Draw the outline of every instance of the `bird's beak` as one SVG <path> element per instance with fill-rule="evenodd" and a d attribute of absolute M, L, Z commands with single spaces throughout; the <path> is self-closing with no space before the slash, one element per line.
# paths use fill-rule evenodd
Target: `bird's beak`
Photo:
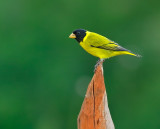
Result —
<path fill-rule="evenodd" d="M 70 38 L 76 38 L 76 35 L 72 33 L 69 37 Z"/>

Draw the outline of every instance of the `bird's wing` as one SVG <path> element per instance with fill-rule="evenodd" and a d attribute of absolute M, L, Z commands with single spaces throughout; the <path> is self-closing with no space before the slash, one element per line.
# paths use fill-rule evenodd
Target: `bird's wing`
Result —
<path fill-rule="evenodd" d="M 98 34 L 97 34 L 94 33 L 90 35 L 88 39 L 90 39 L 89 43 L 90 41 L 90 46 L 93 47 L 101 49 L 109 50 L 116 51 L 128 51 L 128 50 L 122 47 L 113 41 L 112 41 L 105 37 Z"/>
<path fill-rule="evenodd" d="M 89 46 L 101 49 L 109 50 L 116 51 L 128 51 L 128 50 L 120 46 L 116 43 L 112 42 L 114 43 L 110 42 L 112 43 L 105 44 L 93 45 L 92 44 Z"/>

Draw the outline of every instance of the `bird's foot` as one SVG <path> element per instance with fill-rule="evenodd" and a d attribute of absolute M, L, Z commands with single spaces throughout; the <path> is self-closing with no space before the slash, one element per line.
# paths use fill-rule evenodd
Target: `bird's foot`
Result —
<path fill-rule="evenodd" d="M 96 71 L 98 66 L 101 65 L 103 64 L 100 64 L 104 62 L 104 59 L 99 59 L 96 64 L 94 70 L 95 73 Z"/>

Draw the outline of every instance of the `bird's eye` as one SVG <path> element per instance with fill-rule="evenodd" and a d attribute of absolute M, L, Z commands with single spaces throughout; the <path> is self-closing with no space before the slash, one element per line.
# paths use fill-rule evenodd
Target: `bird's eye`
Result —
<path fill-rule="evenodd" d="M 78 36 L 80 33 L 81 32 L 77 32 Z"/>

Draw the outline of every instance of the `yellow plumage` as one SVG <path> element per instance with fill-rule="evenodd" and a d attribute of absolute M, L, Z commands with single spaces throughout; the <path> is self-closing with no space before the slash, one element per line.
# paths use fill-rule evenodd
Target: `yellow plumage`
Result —
<path fill-rule="evenodd" d="M 116 43 L 115 43 L 107 38 L 96 33 L 91 32 L 87 31 L 85 36 L 82 42 L 80 42 L 80 44 L 84 50 L 85 50 L 92 55 L 100 58 L 101 59 L 109 58 L 115 56 L 120 55 L 127 54 L 131 55 L 136 56 L 136 55 L 128 51 L 120 46 Z M 122 51 L 119 50 L 121 49 Z"/>
<path fill-rule="evenodd" d="M 114 56 L 127 54 L 129 55 L 137 56 L 139 55 L 134 54 L 128 50 L 122 47 L 116 43 L 103 36 L 96 33 L 87 31 L 82 29 L 78 29 L 80 30 L 75 30 L 70 36 L 70 38 L 75 38 L 80 44 L 82 48 L 92 55 L 101 58 L 99 59 L 104 59 L 109 58 Z"/>

